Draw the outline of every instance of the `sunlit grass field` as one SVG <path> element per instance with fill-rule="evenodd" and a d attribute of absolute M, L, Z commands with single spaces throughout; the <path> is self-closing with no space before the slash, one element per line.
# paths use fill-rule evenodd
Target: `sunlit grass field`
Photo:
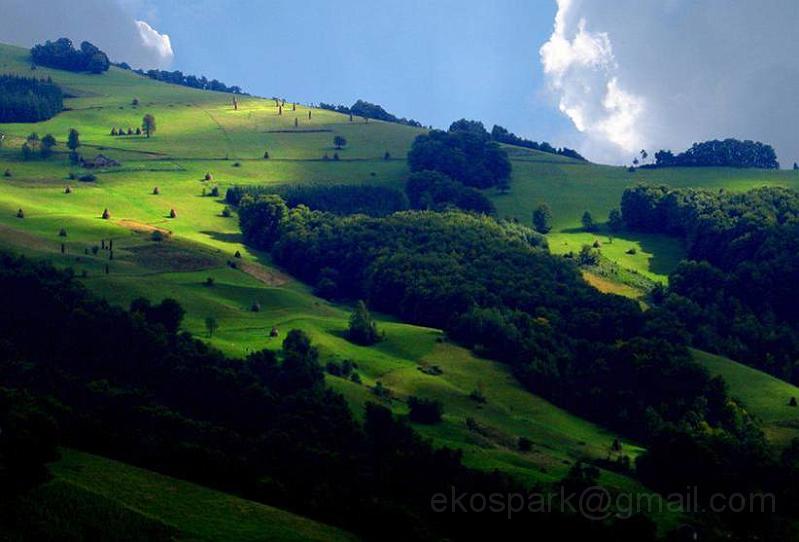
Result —
<path fill-rule="evenodd" d="M 416 428 L 436 445 L 463 449 L 466 465 L 509 472 L 527 483 L 557 481 L 579 458 L 604 459 L 616 435 L 568 413 L 522 389 L 504 365 L 480 358 L 449 342 L 437 330 L 407 325 L 377 315 L 388 339 L 372 348 L 357 347 L 344 338 L 350 308 L 314 297 L 309 288 L 274 267 L 267 256 L 243 246 L 236 216 L 223 217 L 225 189 L 234 184 L 331 183 L 381 184 L 402 189 L 408 173 L 404 155 L 421 129 L 360 119 L 297 104 L 296 112 L 289 96 L 281 112 L 272 98 L 241 97 L 235 110 L 230 95 L 158 83 L 116 68 L 103 75 L 78 74 L 41 68 L 31 73 L 26 50 L 0 45 L 0 71 L 53 78 L 71 97 L 65 101 L 69 110 L 44 123 L 0 125 L 7 138 L 0 152 L 0 174 L 8 168 L 12 176 L 0 178 L 0 245 L 34 257 L 47 257 L 59 266 L 72 268 L 88 288 L 112 302 L 126 306 L 134 297 L 175 298 L 186 308 L 185 328 L 235 358 L 262 348 L 277 349 L 289 328 L 305 329 L 321 349 L 323 361 L 355 361 L 361 384 L 330 376 L 327 382 L 345 396 L 359 416 L 366 401 L 381 401 L 370 390 L 379 380 L 395 397 L 383 402 L 402 416 L 408 395 L 438 398 L 444 405 L 443 423 Z M 553 209 L 554 229 L 548 236 L 551 251 L 562 255 L 599 240 L 601 253 L 624 272 L 662 283 L 684 254 L 679 240 L 656 235 L 589 233 L 580 231 L 580 216 L 588 209 L 600 223 L 618 206 L 623 189 L 641 181 L 735 191 L 767 184 L 796 186 L 799 176 L 793 171 L 706 169 L 637 170 L 591 164 L 540 152 L 509 148 L 514 167 L 510 194 L 489 193 L 502 217 L 514 217 L 529 225 L 534 207 L 544 201 Z M 84 158 L 102 153 L 121 162 L 119 167 L 96 171 L 93 183 L 68 178 L 88 173 L 68 161 L 64 142 L 70 127 L 80 131 Z M 20 147 L 26 135 L 52 133 L 58 140 L 57 154 L 47 160 L 21 161 Z M 145 112 L 155 115 L 158 128 L 153 137 L 109 135 L 112 128 L 136 128 Z M 641 294 L 620 278 L 589 276 L 588 281 L 604 291 L 635 297 Z M 602 481 L 618 489 L 641 490 L 631 476 L 603 470 Z M 203 322 L 210 315 L 220 324 L 213 336 L 208 336 Z M 347 147 L 337 152 L 332 143 L 335 134 L 347 138 Z M 518 438 L 529 438 L 534 446 L 528 453 L 518 450 Z M 624 442 L 624 450 L 633 458 L 643 451 L 633 443 Z M 488 400 L 481 405 L 468 397 L 477 388 Z M 442 373 L 434 376 L 419 369 L 437 365 Z M 166 238 L 158 243 L 150 238 L 157 229 Z M 279 338 L 268 337 L 273 326 L 279 329 Z M 113 250 L 97 248 L 113 239 Z M 100 218 L 106 208 L 111 218 Z"/>

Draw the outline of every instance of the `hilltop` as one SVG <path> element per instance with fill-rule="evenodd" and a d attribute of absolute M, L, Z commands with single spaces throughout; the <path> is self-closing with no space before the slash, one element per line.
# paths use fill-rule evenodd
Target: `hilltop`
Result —
<path fill-rule="evenodd" d="M 368 184 L 402 189 L 409 173 L 405 158 L 413 139 L 426 131 L 416 126 L 364 119 L 292 102 L 244 96 L 205 91 L 155 81 L 113 66 L 104 74 L 79 74 L 40 67 L 31 72 L 27 50 L 0 44 L 0 72 L 51 78 L 65 92 L 65 111 L 45 122 L 0 125 L 6 137 L 0 151 L 0 170 L 11 174 L 0 179 L 0 245 L 29 256 L 48 259 L 60 267 L 70 267 L 91 291 L 125 307 L 136 297 L 177 298 L 187 311 L 184 328 L 235 358 L 265 348 L 277 350 L 281 342 L 270 337 L 272 327 L 282 335 L 294 328 L 306 331 L 320 348 L 324 362 L 354 361 L 362 383 L 328 374 L 327 383 L 342 394 L 359 417 L 377 382 L 390 389 L 396 398 L 384 401 L 396 414 L 407 414 L 407 396 L 433 396 L 445 405 L 442 424 L 414 426 L 436 445 L 461 448 L 467 465 L 486 470 L 500 469 L 527 483 L 559 481 L 578 460 L 603 460 L 619 435 L 576 416 L 522 389 L 506 365 L 482 358 L 449 341 L 439 330 L 405 324 L 377 314 L 387 339 L 371 349 L 354 345 L 344 338 L 350 307 L 317 298 L 308 287 L 274 265 L 269 256 L 244 244 L 236 218 L 225 211 L 224 192 L 233 185 Z M 639 182 L 739 191 L 761 185 L 798 186 L 799 175 L 791 171 L 709 168 L 637 169 L 603 165 L 505 144 L 513 165 L 510 193 L 485 190 L 501 215 L 529 225 L 533 209 L 543 201 L 552 208 L 554 229 L 547 237 L 552 253 L 578 252 L 581 246 L 599 241 L 609 266 L 588 273 L 596 287 L 637 297 L 654 282 L 664 282 L 684 254 L 680 240 L 656 234 L 589 232 L 581 231 L 580 218 L 586 209 L 601 223 L 618 204 L 624 189 Z M 69 129 L 79 130 L 83 157 L 105 156 L 120 165 L 88 170 L 71 163 L 65 145 Z M 55 135 L 58 143 L 51 159 L 24 161 L 19 150 L 28 133 Z M 768 435 L 785 444 L 783 427 L 791 425 L 791 411 L 772 416 L 753 394 L 742 397 L 775 428 Z M 630 473 L 603 469 L 600 480 L 611 487 L 639 491 L 643 488 Z M 155 135 L 111 136 L 112 129 L 138 128 L 145 113 L 157 120 Z M 63 467 L 70 462 L 100 463 L 106 460 L 68 453 L 58 476 L 80 485 L 89 482 Z M 744 396 L 742 381 L 752 377 L 710 358 L 702 358 L 713 371 L 736 376 L 733 390 Z M 634 459 L 643 448 L 622 438 L 626 452 Z M 488 398 L 485 406 L 468 398 L 478 388 Z M 661 529 L 673 525 L 680 517 L 666 514 L 660 521 Z M 211 336 L 204 323 L 212 315 L 220 326 Z M 532 451 L 517 448 L 520 436 L 532 441 Z M 335 135 L 348 140 L 343 150 L 334 145 Z M 765 388 L 775 383 L 751 378 Z M 152 241 L 155 232 L 165 240 Z"/>

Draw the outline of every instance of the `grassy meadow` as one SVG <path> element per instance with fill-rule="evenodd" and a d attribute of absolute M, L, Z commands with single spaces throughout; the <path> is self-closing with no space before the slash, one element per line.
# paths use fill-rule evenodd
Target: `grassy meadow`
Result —
<path fill-rule="evenodd" d="M 281 110 L 270 98 L 240 97 L 235 110 L 230 95 L 159 83 L 114 67 L 103 75 L 78 74 L 43 68 L 30 72 L 27 50 L 0 45 L 0 72 L 50 77 L 67 91 L 66 111 L 43 123 L 1 125 L 7 139 L 0 149 L 0 174 L 7 169 L 11 176 L 0 178 L 0 245 L 34 257 L 45 257 L 62 267 L 72 268 L 88 288 L 114 303 L 126 305 L 137 296 L 178 299 L 187 312 L 183 327 L 235 358 L 262 348 L 277 349 L 289 328 L 304 329 L 320 348 L 324 362 L 352 360 L 363 383 L 330 376 L 327 382 L 346 397 L 358 416 L 366 401 L 378 401 L 371 389 L 378 381 L 391 390 L 394 399 L 382 400 L 398 414 L 407 413 L 406 398 L 411 395 L 437 398 L 445 405 L 442 424 L 415 427 L 437 445 L 461 448 L 468 466 L 506 471 L 529 483 L 559 480 L 577 459 L 604 459 L 616 435 L 577 417 L 522 389 L 506 366 L 477 356 L 447 341 L 438 330 L 408 325 L 377 315 L 388 339 L 371 348 L 355 346 L 344 338 L 350 308 L 313 297 L 309 288 L 273 266 L 267 256 L 243 245 L 236 216 L 223 217 L 225 188 L 235 184 L 366 183 L 402 187 L 408 172 L 404 156 L 420 129 L 345 116 L 289 101 Z M 525 149 L 509 148 L 514 165 L 510 194 L 489 193 L 500 214 L 529 224 L 533 207 L 544 201 L 553 209 L 554 229 L 548 236 L 551 250 L 562 255 L 599 240 L 603 256 L 617 267 L 606 274 L 590 273 L 585 278 L 600 290 L 636 297 L 635 277 L 662 282 L 684 254 L 678 240 L 657 235 L 585 233 L 580 230 L 580 216 L 587 209 L 602 223 L 627 187 L 641 181 L 735 191 L 767 184 L 798 186 L 799 174 L 789 171 L 706 169 L 637 170 L 597 165 Z M 230 540 L 290 539 L 289 530 L 306 539 L 348 539 L 347 535 L 316 524 L 293 532 L 293 516 L 159 476 L 79 452 L 68 452 L 54 467 L 57 482 L 102 496 L 136 512 L 136 521 L 156 521 L 193 539 L 206 540 L 211 532 L 225 533 Z M 709 370 L 723 372 L 733 389 L 768 423 L 775 438 L 787 438 L 797 415 L 761 402 L 770 393 L 795 393 L 754 370 L 702 355 Z M 84 158 L 102 153 L 120 162 L 121 166 L 96 171 L 93 183 L 74 180 L 88 171 L 69 163 L 64 142 L 70 127 L 79 130 Z M 32 131 L 57 137 L 56 155 L 47 160 L 21 161 L 20 145 Z M 155 136 L 110 136 L 111 128 L 136 128 L 145 112 L 156 116 Z M 642 487 L 630 476 L 603 469 L 602 482 L 617 489 L 638 490 Z M 213 336 L 207 336 L 204 323 L 210 315 L 220 324 Z M 331 144 L 335 135 L 345 136 L 349 144 L 339 152 Z M 521 452 L 517 445 L 520 436 L 532 440 L 532 451 Z M 633 458 L 643 450 L 625 441 L 624 450 Z M 482 405 L 468 395 L 479 388 L 487 399 Z M 153 231 L 161 231 L 164 241 L 152 241 Z M 279 328 L 279 338 L 268 337 L 273 326 Z M 115 489 L 113 479 L 122 478 L 126 483 Z M 438 376 L 421 369 L 438 366 Z M 660 519 L 663 525 L 675 522 L 674 516 Z M 340 161 L 322 160 L 338 152 Z M 111 218 L 100 218 L 106 208 Z"/>

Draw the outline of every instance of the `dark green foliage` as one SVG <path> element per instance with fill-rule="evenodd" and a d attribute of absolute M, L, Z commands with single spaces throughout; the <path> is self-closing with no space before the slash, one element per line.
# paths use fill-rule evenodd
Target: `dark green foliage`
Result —
<path fill-rule="evenodd" d="M 56 424 L 36 398 L 25 392 L 0 387 L 0 460 L 0 495 L 4 505 L 7 499 L 45 481 L 49 476 L 46 463 L 58 459 L 57 444 L 58 440 Z"/>
<path fill-rule="evenodd" d="M 339 135 L 335 135 L 333 140 L 334 146 L 339 150 L 343 147 L 347 145 L 347 139 Z"/>
<path fill-rule="evenodd" d="M 226 191 L 225 201 L 231 205 L 238 206 L 245 195 L 256 197 L 260 195 L 276 194 L 282 197 L 290 207 L 305 205 L 311 209 L 333 213 L 338 215 L 365 214 L 373 216 L 383 216 L 408 209 L 408 201 L 403 193 L 390 187 L 366 185 L 290 185 L 266 186 L 249 185 L 245 186 L 233 186 Z"/>
<path fill-rule="evenodd" d="M 417 127 L 421 127 L 422 124 L 412 119 L 399 118 L 387 112 L 384 108 L 379 105 L 367 102 L 359 99 L 350 107 L 339 105 L 328 104 L 323 102 L 319 104 L 320 108 L 350 115 L 350 120 L 352 120 L 352 115 L 356 115 L 366 119 L 370 118 L 387 122 L 397 123 Z"/>
<path fill-rule="evenodd" d="M 31 50 L 31 55 L 34 62 L 43 66 L 77 72 L 87 71 L 98 74 L 108 70 L 110 65 L 107 55 L 91 43 L 85 41 L 81 43 L 80 49 L 75 49 L 71 40 L 67 38 L 60 38 L 54 42 L 48 41 L 43 44 L 37 44 Z"/>
<path fill-rule="evenodd" d="M 712 192 L 692 189 L 675 190 L 664 187 L 638 186 L 625 191 L 622 200 L 622 213 L 627 226 L 633 229 L 677 235 L 685 239 L 690 261 L 682 263 L 670 276 L 669 294 L 664 303 L 664 308 L 675 315 L 691 333 L 693 343 L 698 347 L 723 354 L 795 383 L 799 382 L 799 294 L 794 286 L 799 280 L 799 192 L 781 188 L 762 188 L 743 193 Z"/>
<path fill-rule="evenodd" d="M 727 403 L 715 400 L 696 410 L 710 378 L 691 358 L 674 326 L 653 321 L 631 300 L 600 294 L 582 280 L 573 262 L 552 256 L 537 246 L 537 233 L 514 223 L 500 223 L 488 217 L 451 212 L 404 212 L 377 219 L 364 216 L 341 217 L 300 208 L 282 213 L 276 228 L 267 227 L 267 243 L 255 247 L 271 248 L 273 260 L 312 285 L 324 280 L 330 297 L 368 300 L 370 306 L 413 323 L 441 328 L 456 340 L 491 357 L 510 363 L 519 379 L 532 390 L 587 417 L 631 433 L 645 435 L 649 431 L 648 408 L 670 422 L 724 411 Z M 243 229 L 245 238 L 256 240 L 265 233 Z"/>
<path fill-rule="evenodd" d="M 67 147 L 74 152 L 80 145 L 79 133 L 75 128 L 71 128 L 68 133 Z"/>
<path fill-rule="evenodd" d="M 380 341 L 382 337 L 364 302 L 359 300 L 354 308 L 349 320 L 349 324 L 347 336 L 350 341 L 363 346 L 368 346 L 376 343 Z"/>
<path fill-rule="evenodd" d="M 597 231 L 598 227 L 594 221 L 593 217 L 590 212 L 586 210 L 582 216 L 581 221 L 584 231 L 589 232 L 593 232 Z"/>
<path fill-rule="evenodd" d="M 34 78 L 26 78 L 13 75 L 0 75 L 0 123 L 7 122 L 37 122 L 51 118 L 60 112 L 63 108 L 63 94 L 60 88 L 48 80 L 38 80 Z"/>
<path fill-rule="evenodd" d="M 442 211 L 449 207 L 454 207 L 462 210 L 491 215 L 495 214 L 495 208 L 492 202 L 478 190 L 464 185 L 437 171 L 418 171 L 411 174 L 406 184 L 406 192 L 412 208 Z"/>
<path fill-rule="evenodd" d="M 143 116 L 142 120 L 142 124 L 141 128 L 145 135 L 149 138 L 156 130 L 156 121 L 153 115 L 148 113 Z"/>
<path fill-rule="evenodd" d="M 412 422 L 424 424 L 435 424 L 440 422 L 443 414 L 443 406 L 440 401 L 432 399 L 421 398 L 414 396 L 408 397 L 409 414 L 409 418 Z"/>
<path fill-rule="evenodd" d="M 87 174 L 79 177 L 78 180 L 82 182 L 94 182 L 98 179 L 97 178 L 94 174 Z"/>
<path fill-rule="evenodd" d="M 611 232 L 617 233 L 623 229 L 624 225 L 624 221 L 621 213 L 619 209 L 613 209 L 609 212 L 608 219 L 608 227 Z"/>
<path fill-rule="evenodd" d="M 518 136 L 510 132 L 502 126 L 494 125 L 491 132 L 492 137 L 496 142 L 537 150 L 543 152 L 560 155 L 580 160 L 586 160 L 576 151 L 567 147 L 559 148 L 555 148 L 546 142 L 538 143 Z"/>
<path fill-rule="evenodd" d="M 408 164 L 412 171 L 432 170 L 440 172 L 461 183 L 477 188 L 487 188 L 500 185 L 510 178 L 511 164 L 506 152 L 494 141 L 479 122 L 462 120 L 453 123 L 448 132 L 433 130 L 428 133 L 416 137 L 408 154 Z"/>
<path fill-rule="evenodd" d="M 146 71 L 138 69 L 132 71 L 148 78 L 159 81 L 199 89 L 230 93 L 240 95 L 248 95 L 238 86 L 229 86 L 215 79 L 209 80 L 204 76 L 199 77 L 192 75 L 185 75 L 180 70 L 170 71 L 151 69 Z M 123 63 L 117 66 L 130 70 L 130 66 Z"/>
<path fill-rule="evenodd" d="M 655 154 L 656 167 L 726 167 L 749 168 L 778 169 L 779 165 L 774 149 L 769 145 L 749 140 L 742 141 L 730 138 L 722 141 L 716 140 L 694 143 L 691 148 L 682 153 L 675 155 L 670 151 L 661 150 Z"/>
<path fill-rule="evenodd" d="M 577 261 L 579 265 L 584 266 L 594 266 L 599 264 L 600 259 L 600 255 L 599 250 L 589 245 L 583 245 L 577 257 Z"/>
<path fill-rule="evenodd" d="M 244 235 L 245 242 L 266 250 L 270 250 L 279 237 L 284 224 L 287 220 L 289 210 L 284 201 L 278 195 L 263 195 L 253 199 L 250 195 L 240 201 L 239 218 L 240 227 Z"/>
<path fill-rule="evenodd" d="M 533 210 L 532 220 L 533 226 L 537 232 L 544 234 L 549 233 L 551 229 L 552 214 L 551 209 L 546 203 L 541 203 Z"/>

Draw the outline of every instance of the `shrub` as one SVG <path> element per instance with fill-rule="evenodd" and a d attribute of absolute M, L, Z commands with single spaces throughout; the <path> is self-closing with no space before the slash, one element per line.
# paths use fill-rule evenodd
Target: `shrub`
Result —
<path fill-rule="evenodd" d="M 72 191 L 71 187 L 68 185 L 66 185 L 64 191 L 65 194 L 70 194 Z"/>
<path fill-rule="evenodd" d="M 97 178 L 94 174 L 88 174 L 80 176 L 78 180 L 82 182 L 94 182 L 98 179 Z"/>
<path fill-rule="evenodd" d="M 218 186 L 214 186 L 211 190 L 210 192 L 210 196 L 213 197 L 219 197 L 220 192 Z"/>
<path fill-rule="evenodd" d="M 24 218 L 24 212 L 22 208 L 19 208 L 17 212 L 16 217 L 21 219 Z"/>
<path fill-rule="evenodd" d="M 259 302 L 255 301 L 256 302 L 253 302 L 250 308 L 251 312 L 260 312 L 261 308 L 261 306 Z"/>
<path fill-rule="evenodd" d="M 67 237 L 67 232 L 65 228 L 61 228 L 59 231 L 59 236 L 62 237 Z"/>
<path fill-rule="evenodd" d="M 409 415 L 409 419 L 415 423 L 428 424 L 434 424 L 440 422 L 443 414 L 443 406 L 441 402 L 436 400 L 421 398 L 414 396 L 408 397 L 408 405 L 410 409 Z"/>
<path fill-rule="evenodd" d="M 212 277 L 207 277 L 204 284 L 208 287 L 213 287 L 215 283 L 215 279 Z"/>
<path fill-rule="evenodd" d="M 487 400 L 481 389 L 478 387 L 470 393 L 468 397 L 473 401 L 480 404 L 486 404 Z"/>
<path fill-rule="evenodd" d="M 101 215 L 102 219 L 106 219 L 106 220 L 110 218 L 110 213 L 108 209 L 106 208 L 105 208 Z"/>
<path fill-rule="evenodd" d="M 237 161 L 232 164 L 232 167 L 241 167 L 241 163 Z"/>
<path fill-rule="evenodd" d="M 347 335 L 350 341 L 363 346 L 369 346 L 381 340 L 381 336 L 374 321 L 373 321 L 365 304 L 363 301 L 358 301 L 350 317 Z"/>
<path fill-rule="evenodd" d="M 231 215 L 231 211 L 229 207 L 225 206 L 222 211 L 221 214 L 222 217 L 229 218 Z"/>
<path fill-rule="evenodd" d="M 4 177 L 11 177 L 12 175 L 12 173 L 10 169 L 6 169 L 4 172 Z"/>
<path fill-rule="evenodd" d="M 159 195 L 160 193 L 159 187 L 157 186 L 156 185 L 153 189 L 152 194 L 155 195 Z"/>
<path fill-rule="evenodd" d="M 523 452 L 527 452 L 531 451 L 532 447 L 532 442 L 529 438 L 525 437 L 519 437 L 517 444 L 518 449 Z"/>
<path fill-rule="evenodd" d="M 169 218 L 176 218 L 176 212 L 174 208 L 171 208 L 169 214 Z"/>
<path fill-rule="evenodd" d="M 205 182 L 206 181 L 210 181 L 213 180 L 213 175 L 209 172 L 207 172 L 204 177 Z"/>
<path fill-rule="evenodd" d="M 160 242 L 164 240 L 164 235 L 160 230 L 156 230 L 151 233 L 151 240 L 156 242 Z"/>

